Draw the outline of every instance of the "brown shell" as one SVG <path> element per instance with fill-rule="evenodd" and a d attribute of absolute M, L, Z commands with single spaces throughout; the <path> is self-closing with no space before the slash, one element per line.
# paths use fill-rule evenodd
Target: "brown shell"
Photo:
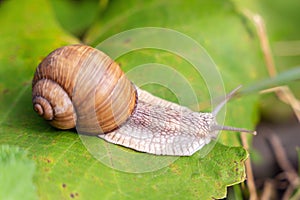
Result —
<path fill-rule="evenodd" d="M 125 122 L 130 116 L 135 108 L 136 100 L 136 91 L 134 85 L 125 77 L 123 72 L 115 62 L 102 52 L 89 46 L 81 45 L 73 45 L 60 48 L 49 54 L 39 65 L 32 81 L 33 91 L 32 90 L 34 109 L 54 126 L 61 129 L 68 129 L 76 127 L 80 133 L 93 134 L 107 133 L 117 128 Z"/>

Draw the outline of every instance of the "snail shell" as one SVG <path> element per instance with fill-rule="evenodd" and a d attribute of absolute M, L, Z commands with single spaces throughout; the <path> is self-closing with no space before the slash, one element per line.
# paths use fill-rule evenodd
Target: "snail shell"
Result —
<path fill-rule="evenodd" d="M 117 64 L 105 54 L 93 48 L 82 45 L 74 45 L 60 48 L 49 54 L 39 65 L 34 76 L 32 84 L 33 86 L 33 101 L 34 109 L 55 127 L 62 129 L 67 129 L 74 128 L 76 121 L 88 126 L 92 119 L 85 116 L 76 116 L 73 104 L 74 103 L 78 106 L 83 105 L 88 108 L 80 109 L 84 113 L 91 109 L 95 109 L 101 131 L 97 131 L 98 134 L 108 132 L 116 128 L 126 121 L 133 111 L 136 103 L 136 94 L 134 86 L 129 80 L 122 78 L 124 74 Z M 95 87 L 86 87 L 82 84 L 78 83 L 78 78 L 84 78 L 89 79 L 90 74 L 86 70 L 88 65 L 93 66 L 101 66 L 98 74 L 104 78 L 99 79 L 100 83 Z M 84 104 L 85 98 L 91 92 L 95 97 L 94 105 L 88 105 Z M 79 95 L 74 96 L 75 85 L 81 92 L 75 92 Z M 106 109 L 113 104 L 114 109 Z M 96 132 L 87 130 L 86 132 L 90 134 Z M 111 99 L 117 95 L 118 99 Z M 116 89 L 116 85 L 121 86 Z M 82 83 L 87 80 L 81 80 Z M 114 91 L 114 95 L 110 94 Z M 83 75 L 79 73 L 86 73 Z"/>
<path fill-rule="evenodd" d="M 36 70 L 32 83 L 32 98 L 34 110 L 40 115 L 50 122 L 52 126 L 62 129 L 79 128 L 79 132 L 97 136 L 109 142 L 128 147 L 143 152 L 160 155 L 173 155 L 186 156 L 191 155 L 217 136 L 218 130 L 227 129 L 216 124 L 215 117 L 216 113 L 204 113 L 194 112 L 187 108 L 154 96 L 147 92 L 138 88 L 127 79 L 117 63 L 116 63 L 101 51 L 85 45 L 73 45 L 60 48 L 49 54 L 39 65 Z M 236 130 L 245 130 L 243 129 L 233 129 Z"/>

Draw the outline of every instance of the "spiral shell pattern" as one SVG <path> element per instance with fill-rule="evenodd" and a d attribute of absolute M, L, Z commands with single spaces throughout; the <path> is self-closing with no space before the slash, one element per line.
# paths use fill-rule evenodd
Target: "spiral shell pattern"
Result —
<path fill-rule="evenodd" d="M 101 51 L 85 45 L 71 45 L 57 49 L 48 55 L 39 65 L 35 73 L 32 83 L 32 97 L 34 109 L 36 112 L 50 122 L 53 126 L 61 129 L 80 128 L 80 132 L 93 135 L 109 132 L 119 127 L 129 118 L 135 107 L 136 101 L 136 91 L 134 86 L 124 75 L 117 63 L 116 63 Z"/>
<path fill-rule="evenodd" d="M 34 110 L 45 119 L 50 121 L 51 125 L 58 128 L 62 129 L 66 129 L 73 128 L 75 124 L 76 115 L 74 115 L 74 111 L 72 103 L 68 95 L 62 87 L 56 83 L 51 80 L 47 79 L 42 79 L 37 81 L 33 88 L 34 94 L 33 98 L 33 102 Z M 57 99 L 56 97 L 61 97 Z"/>

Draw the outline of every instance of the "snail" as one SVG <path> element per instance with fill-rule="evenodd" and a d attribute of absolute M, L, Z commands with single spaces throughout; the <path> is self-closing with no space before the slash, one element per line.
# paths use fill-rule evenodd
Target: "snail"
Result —
<path fill-rule="evenodd" d="M 244 129 L 218 125 L 215 118 L 217 113 L 228 100 L 233 96 L 237 89 L 228 94 L 224 101 L 220 103 L 212 113 L 195 112 L 190 109 L 157 97 L 135 86 L 124 74 L 118 64 L 101 51 L 85 45 L 78 44 L 61 47 L 55 50 L 46 57 L 37 67 L 32 83 L 32 100 L 34 110 L 56 128 L 63 129 L 79 128 L 81 133 L 96 136 L 112 143 L 130 148 L 138 151 L 157 155 L 190 156 L 217 137 L 219 130 L 250 132 Z"/>

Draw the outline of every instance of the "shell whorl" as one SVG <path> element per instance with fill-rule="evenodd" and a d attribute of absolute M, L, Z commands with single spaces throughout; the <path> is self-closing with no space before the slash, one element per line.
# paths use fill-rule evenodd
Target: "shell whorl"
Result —
<path fill-rule="evenodd" d="M 34 110 L 57 128 L 68 129 L 80 126 L 80 132 L 88 134 L 99 134 L 109 132 L 117 128 L 129 118 L 135 107 L 136 101 L 136 92 L 134 86 L 129 80 L 125 78 L 124 74 L 118 65 L 106 55 L 100 51 L 91 47 L 83 45 L 70 45 L 55 50 L 51 53 L 39 64 L 32 82 L 33 88 L 33 98 Z"/>
<path fill-rule="evenodd" d="M 62 87 L 53 81 L 48 79 L 41 79 L 34 84 L 33 89 L 33 97 L 32 101 L 33 101 L 34 110 L 45 119 L 49 121 L 52 126 L 62 129 L 66 129 L 73 128 L 75 125 L 76 116 L 74 112 L 73 106 L 71 100 L 68 95 Z"/>

